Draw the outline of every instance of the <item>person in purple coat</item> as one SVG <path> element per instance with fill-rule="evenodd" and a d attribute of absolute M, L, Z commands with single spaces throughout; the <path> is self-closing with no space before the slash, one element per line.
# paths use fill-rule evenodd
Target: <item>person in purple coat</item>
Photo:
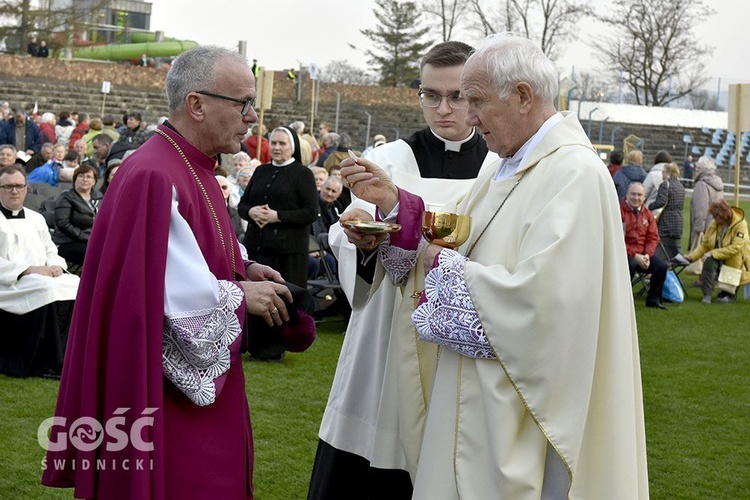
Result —
<path fill-rule="evenodd" d="M 247 260 L 235 236 L 220 188 L 214 177 L 215 156 L 221 153 L 237 153 L 248 126 L 258 119 L 253 107 L 256 93 L 254 80 L 245 59 L 224 48 L 201 46 L 179 55 L 165 78 L 170 117 L 147 142 L 125 160 L 108 191 L 89 239 L 64 365 L 59 395 L 43 468 L 42 484 L 57 487 L 74 487 L 77 498 L 184 499 L 213 498 L 253 498 L 253 440 L 240 353 L 247 324 L 254 317 L 269 326 L 283 326 L 289 319 L 287 305 L 293 298 L 275 270 Z M 100 441 L 78 440 L 78 434 L 102 429 Z M 86 425 L 75 426 L 83 416 Z"/>

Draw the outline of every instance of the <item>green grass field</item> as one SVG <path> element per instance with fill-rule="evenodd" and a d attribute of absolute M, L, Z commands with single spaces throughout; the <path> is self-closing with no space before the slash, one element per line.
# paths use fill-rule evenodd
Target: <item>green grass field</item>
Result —
<path fill-rule="evenodd" d="M 686 303 L 671 306 L 669 311 L 646 309 L 641 298 L 637 300 L 636 309 L 638 320 L 645 404 L 649 470 L 652 499 L 731 499 L 750 498 L 750 450 L 748 438 L 750 427 L 750 397 L 747 370 L 750 365 L 750 344 L 748 340 L 750 301 L 739 300 L 736 304 L 700 304 L 700 290 L 689 287 Z M 342 340 L 343 322 L 330 321 L 321 326 L 318 340 L 308 352 L 288 355 L 282 363 L 244 362 L 255 438 L 256 456 L 255 482 L 258 500 L 304 499 L 317 441 L 317 430 L 327 397 Z M 38 486 L 43 451 L 36 441 L 37 427 L 42 420 L 52 415 L 58 382 L 39 379 L 17 380 L 0 375 L 0 499 L 50 498 L 72 498 L 66 490 L 51 490 Z"/>
<path fill-rule="evenodd" d="M 655 499 L 750 499 L 750 376 L 750 300 L 739 299 L 735 304 L 700 304 L 701 291 L 688 285 L 695 277 L 682 277 L 689 293 L 684 304 L 670 306 L 668 311 L 646 309 L 643 298 L 636 299 L 644 394 L 651 496 Z M 327 320 L 319 328 L 319 338 L 308 352 L 288 355 L 282 363 L 244 362 L 256 450 L 255 479 L 257 500 L 293 500 L 305 498 L 317 440 L 317 432 L 343 338 L 344 322 Z M 0 499 L 71 498 L 70 491 L 45 489 L 39 485 L 43 452 L 36 439 L 38 425 L 53 414 L 58 382 L 40 379 L 16 379 L 0 376 L 0 492 Z"/>

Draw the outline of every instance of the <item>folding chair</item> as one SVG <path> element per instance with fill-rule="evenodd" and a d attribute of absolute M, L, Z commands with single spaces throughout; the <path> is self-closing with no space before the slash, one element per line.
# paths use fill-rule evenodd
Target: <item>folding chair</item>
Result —
<path fill-rule="evenodd" d="M 675 274 L 686 297 L 687 295 L 687 291 L 682 282 L 680 278 L 680 275 L 684 270 L 687 265 L 677 263 L 672 259 L 676 256 L 670 256 L 666 250 L 664 246 L 662 241 L 660 240 L 658 244 L 661 251 L 664 256 L 669 258 L 665 261 L 669 267 Z"/>
<path fill-rule="evenodd" d="M 309 236 L 309 252 L 317 261 L 319 268 L 318 276 L 314 279 L 308 279 L 307 288 L 314 300 L 315 304 L 313 315 L 316 320 L 320 320 L 323 316 L 341 314 L 347 319 L 351 310 L 335 272 L 331 267 L 328 258 L 333 256 L 327 251 L 327 232 Z"/>
<path fill-rule="evenodd" d="M 24 202 L 24 206 L 28 208 L 37 212 L 40 212 L 42 207 L 42 203 L 48 198 L 41 194 L 28 193 Z"/>
<path fill-rule="evenodd" d="M 631 279 L 631 287 L 635 287 L 639 285 L 640 287 L 635 293 L 635 297 L 640 297 L 644 294 L 647 293 L 650 285 L 650 273 L 643 271 L 636 270 Z"/>
<path fill-rule="evenodd" d="M 42 201 L 39 212 L 44 216 L 46 222 L 50 232 L 54 232 L 56 228 L 55 213 L 56 199 L 46 199 Z"/>

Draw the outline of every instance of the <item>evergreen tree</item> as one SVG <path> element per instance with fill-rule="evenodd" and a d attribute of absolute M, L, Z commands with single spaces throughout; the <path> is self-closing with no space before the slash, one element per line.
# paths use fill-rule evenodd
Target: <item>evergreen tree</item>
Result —
<path fill-rule="evenodd" d="M 380 84 L 387 86 L 401 86 L 408 85 L 419 76 L 419 62 L 422 55 L 433 41 L 419 42 L 430 29 L 419 27 L 421 13 L 415 2 L 409 1 L 401 2 L 397 0 L 377 0 L 374 12 L 379 21 L 377 26 L 374 30 L 366 29 L 360 31 L 374 43 L 374 49 L 368 49 L 366 53 L 380 75 Z"/>

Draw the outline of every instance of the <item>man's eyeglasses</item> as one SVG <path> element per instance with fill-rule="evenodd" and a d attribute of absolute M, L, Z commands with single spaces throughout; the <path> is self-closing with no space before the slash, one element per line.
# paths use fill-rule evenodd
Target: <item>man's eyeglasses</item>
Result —
<path fill-rule="evenodd" d="M 1 189 L 7 192 L 12 192 L 14 189 L 20 192 L 26 189 L 27 185 L 25 184 L 3 184 L 5 185 L 0 185 L 0 189 Z"/>
<path fill-rule="evenodd" d="M 426 107 L 433 108 L 439 107 L 445 97 L 449 106 L 454 109 L 466 109 L 468 106 L 468 102 L 458 91 L 450 94 L 444 95 L 428 90 L 420 90 L 418 94 L 421 104 Z"/>
<path fill-rule="evenodd" d="M 241 116 L 246 116 L 250 111 L 255 106 L 256 100 L 255 98 L 244 100 L 222 95 L 214 93 L 207 91 L 196 91 L 197 94 L 213 97 L 221 99 L 240 104 L 242 105 L 241 112 Z"/>

